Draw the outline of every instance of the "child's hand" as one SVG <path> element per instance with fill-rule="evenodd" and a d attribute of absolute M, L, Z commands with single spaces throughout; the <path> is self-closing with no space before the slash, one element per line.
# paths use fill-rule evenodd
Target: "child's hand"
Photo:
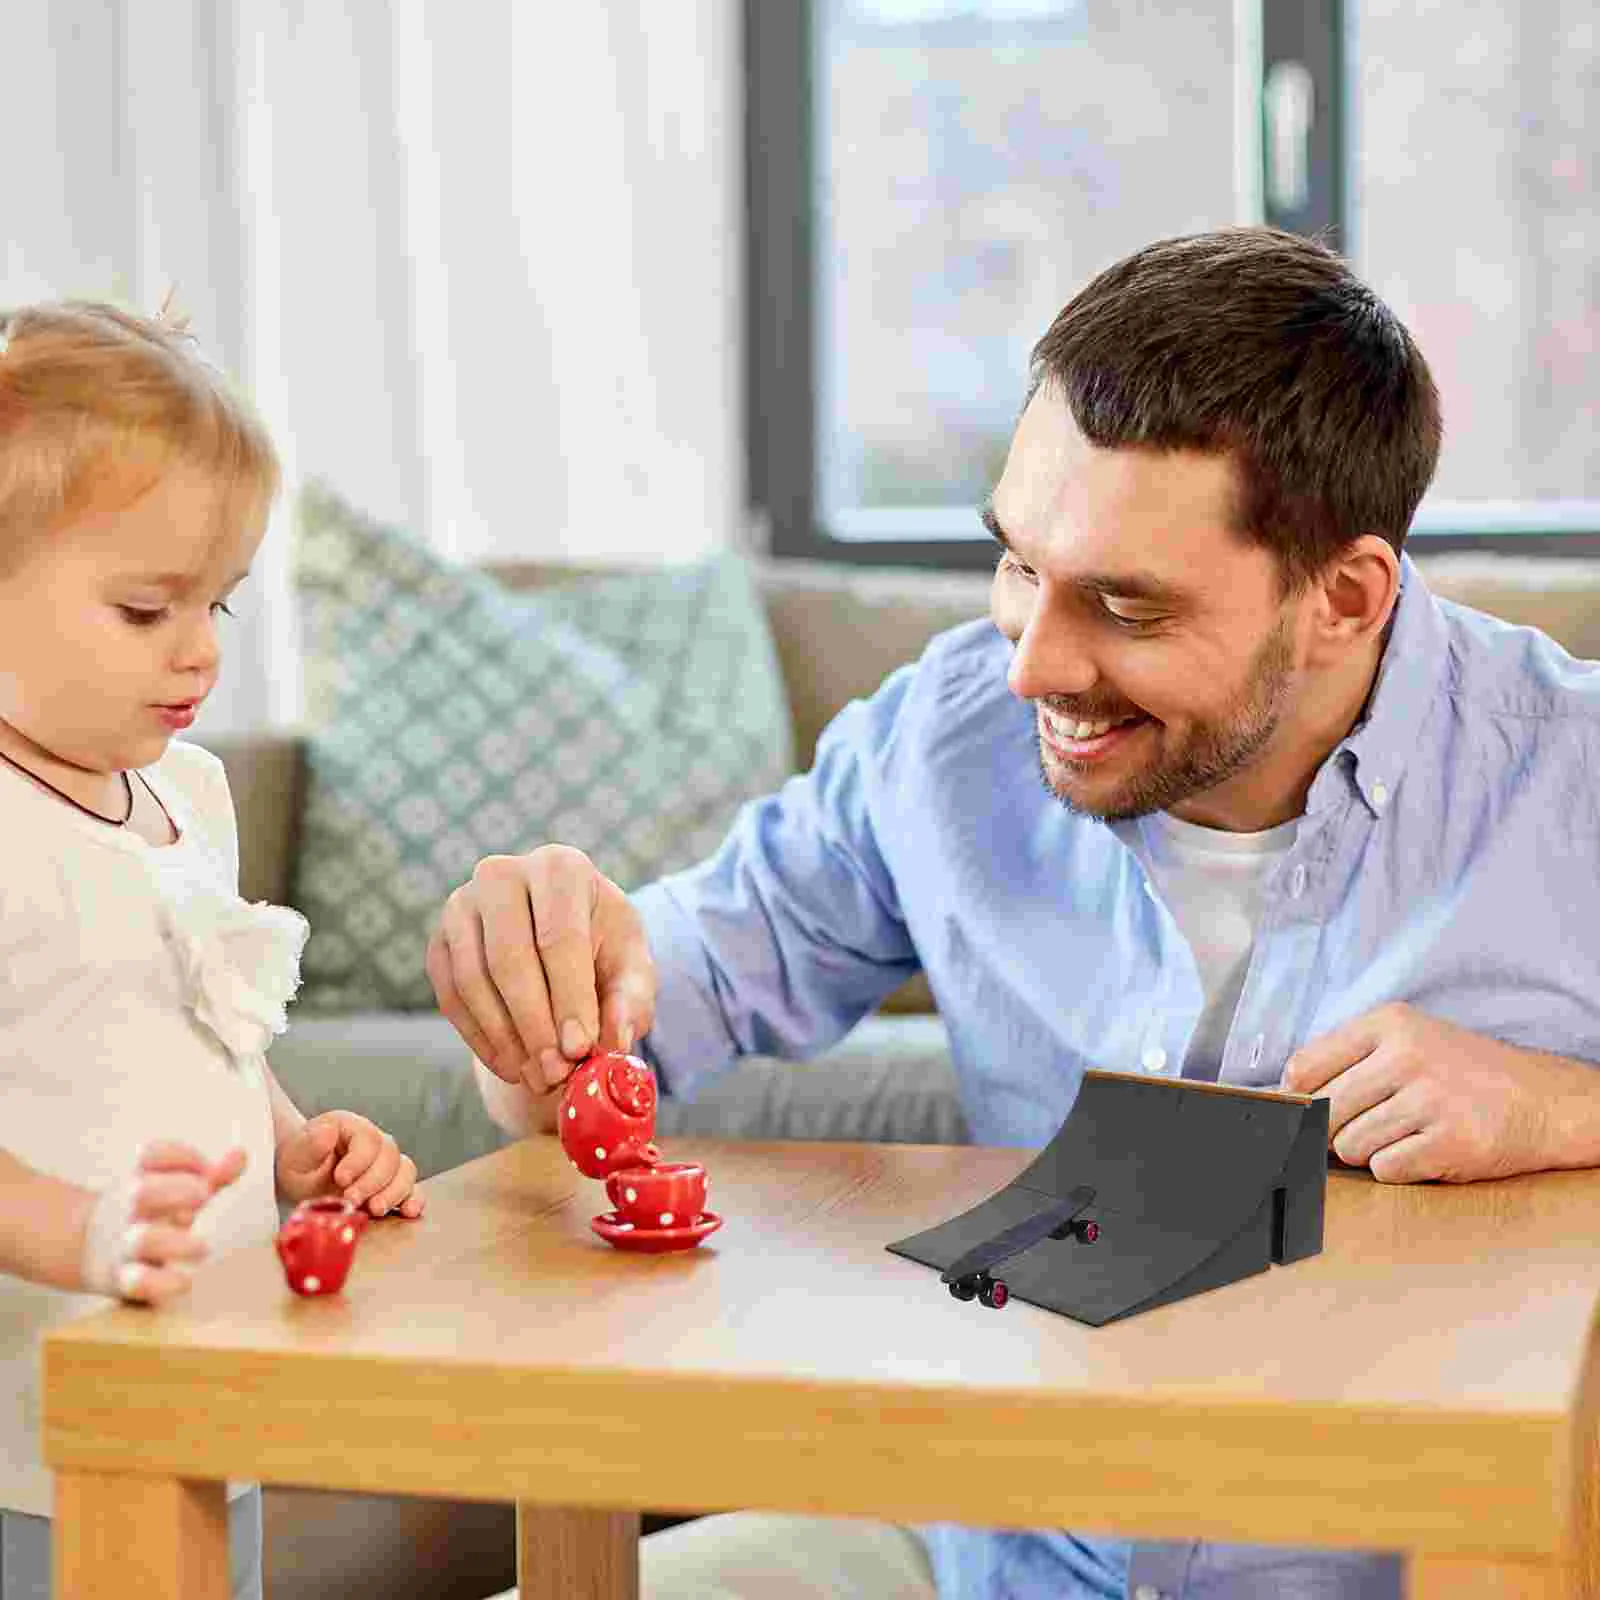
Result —
<path fill-rule="evenodd" d="M 247 1157 L 242 1149 L 231 1150 L 217 1163 L 209 1163 L 189 1145 L 162 1141 L 144 1149 L 132 1176 L 102 1192 L 87 1223 L 81 1261 L 84 1286 L 88 1291 L 155 1306 L 188 1292 L 194 1267 L 209 1253 L 205 1241 L 191 1231 L 195 1217 L 217 1191 L 233 1183 L 244 1169 Z"/>
<path fill-rule="evenodd" d="M 361 1115 L 339 1110 L 319 1113 L 277 1146 L 276 1178 L 279 1197 L 294 1203 L 327 1195 L 338 1195 L 358 1206 L 365 1204 L 372 1215 L 379 1218 L 393 1209 L 409 1219 L 421 1216 L 425 1200 L 417 1185 L 416 1163 L 400 1153 L 394 1139 Z"/>

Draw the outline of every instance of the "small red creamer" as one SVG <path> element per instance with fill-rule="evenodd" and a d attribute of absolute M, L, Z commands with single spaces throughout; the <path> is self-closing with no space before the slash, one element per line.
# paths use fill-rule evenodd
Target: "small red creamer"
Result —
<path fill-rule="evenodd" d="M 338 1293 L 343 1287 L 368 1218 L 362 1210 L 337 1196 L 305 1201 L 295 1207 L 278 1232 L 275 1244 L 289 1287 L 300 1295 L 311 1296 Z"/>

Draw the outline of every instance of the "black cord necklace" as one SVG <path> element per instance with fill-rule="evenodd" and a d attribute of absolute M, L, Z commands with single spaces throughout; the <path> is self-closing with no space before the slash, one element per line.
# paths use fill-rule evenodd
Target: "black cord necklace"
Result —
<path fill-rule="evenodd" d="M 50 790 L 85 814 L 109 826 L 116 827 L 125 827 L 131 819 L 133 808 L 133 793 L 128 773 L 125 769 L 121 774 L 127 797 L 127 811 L 121 819 L 107 817 L 84 805 L 49 781 L 4 753 L 0 751 L 0 759 Z M 157 801 L 170 825 L 171 819 L 158 797 L 140 773 L 141 782 Z"/>

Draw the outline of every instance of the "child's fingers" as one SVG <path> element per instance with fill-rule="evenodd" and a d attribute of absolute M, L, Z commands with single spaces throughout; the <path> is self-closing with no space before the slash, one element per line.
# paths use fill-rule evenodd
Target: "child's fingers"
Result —
<path fill-rule="evenodd" d="M 416 1189 L 416 1164 L 408 1157 L 399 1157 L 392 1179 L 372 1193 L 366 1203 L 372 1215 L 381 1216 L 400 1205 Z"/>
<path fill-rule="evenodd" d="M 241 1148 L 236 1147 L 228 1152 L 210 1168 L 209 1177 L 211 1189 L 215 1191 L 232 1184 L 243 1172 L 247 1164 L 246 1152 Z"/>
<path fill-rule="evenodd" d="M 204 1177 L 186 1172 L 161 1172 L 140 1178 L 133 1195 L 132 1216 L 135 1221 L 173 1220 L 189 1219 L 205 1205 L 213 1192 Z"/>
<path fill-rule="evenodd" d="M 405 1161 L 392 1137 L 385 1135 L 371 1164 L 346 1191 L 346 1197 L 351 1203 L 359 1206 L 373 1199 L 392 1185 L 403 1168 Z"/>
<path fill-rule="evenodd" d="M 182 1263 L 197 1264 L 209 1254 L 209 1248 L 205 1240 L 188 1228 L 161 1222 L 136 1223 L 128 1229 L 124 1242 L 125 1255 L 131 1260 L 156 1267 Z"/>
<path fill-rule="evenodd" d="M 354 1185 L 358 1179 L 365 1180 L 378 1160 L 394 1148 L 394 1140 L 365 1119 L 349 1117 L 342 1126 L 347 1137 L 346 1151 L 333 1173 L 334 1182 L 341 1187 Z M 363 1181 L 364 1192 L 371 1194 L 376 1183 Z M 381 1181 L 388 1181 L 385 1173 Z"/>
<path fill-rule="evenodd" d="M 287 1140 L 279 1148 L 277 1159 L 281 1167 L 298 1177 L 309 1180 L 319 1175 L 326 1176 L 339 1136 L 338 1125 L 326 1122 L 309 1122 L 299 1132 Z"/>
<path fill-rule="evenodd" d="M 191 1273 L 181 1266 L 155 1266 L 141 1262 L 128 1262 L 119 1271 L 118 1292 L 123 1300 L 154 1306 L 164 1304 L 188 1292 L 192 1283 Z"/>
<path fill-rule="evenodd" d="M 149 1144 L 139 1153 L 138 1170 L 142 1172 L 175 1171 L 188 1171 L 203 1175 L 208 1171 L 208 1164 L 204 1157 L 191 1146 L 177 1141 L 159 1140 Z"/>
<path fill-rule="evenodd" d="M 410 1219 L 419 1218 L 424 1212 L 426 1201 L 424 1191 L 418 1187 L 396 1208 L 399 1214 Z"/>

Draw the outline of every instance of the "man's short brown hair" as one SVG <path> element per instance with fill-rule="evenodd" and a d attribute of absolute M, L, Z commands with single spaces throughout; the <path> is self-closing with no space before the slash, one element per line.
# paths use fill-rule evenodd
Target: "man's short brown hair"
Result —
<path fill-rule="evenodd" d="M 1400 321 L 1333 251 L 1310 239 L 1268 228 L 1235 228 L 1159 241 L 1103 271 L 1066 305 L 1033 350 L 1031 395 L 1047 382 L 1059 388 L 1084 436 L 1097 446 L 1227 452 L 1238 466 L 1243 497 L 1236 516 L 1242 536 L 1277 553 L 1286 590 L 1297 591 L 1357 536 L 1377 533 L 1399 551 L 1437 463 L 1442 431 L 1437 390 L 1422 355 Z"/>

